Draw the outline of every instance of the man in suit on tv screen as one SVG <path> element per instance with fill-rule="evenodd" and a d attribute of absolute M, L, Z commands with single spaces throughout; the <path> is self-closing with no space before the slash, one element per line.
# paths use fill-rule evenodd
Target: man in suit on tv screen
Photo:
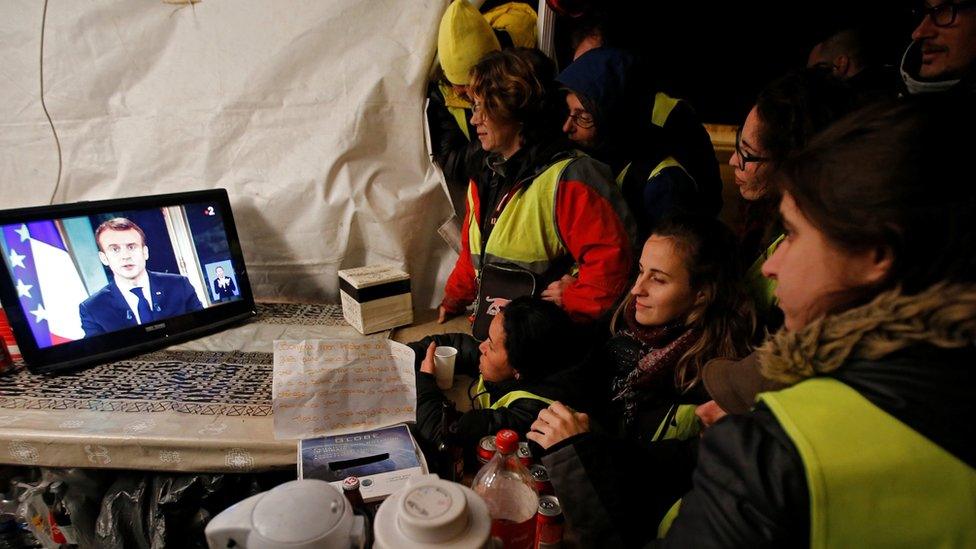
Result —
<path fill-rule="evenodd" d="M 87 337 L 122 329 L 200 310 L 203 306 L 188 279 L 181 275 L 146 271 L 146 262 L 150 254 L 143 230 L 133 222 L 125 218 L 115 218 L 102 223 L 94 232 L 101 262 L 113 272 L 113 280 L 80 304 L 79 309 L 82 327 Z"/>

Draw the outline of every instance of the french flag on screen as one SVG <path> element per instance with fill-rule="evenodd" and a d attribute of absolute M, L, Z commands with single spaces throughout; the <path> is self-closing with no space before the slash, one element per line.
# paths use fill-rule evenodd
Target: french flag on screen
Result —
<path fill-rule="evenodd" d="M 80 322 L 78 306 L 88 295 L 76 267 L 58 230 L 53 221 L 40 221 L 23 224 L 3 226 L 3 234 L 8 252 L 7 261 L 17 293 L 38 347 L 45 347 L 83 338 L 84 334 Z"/>

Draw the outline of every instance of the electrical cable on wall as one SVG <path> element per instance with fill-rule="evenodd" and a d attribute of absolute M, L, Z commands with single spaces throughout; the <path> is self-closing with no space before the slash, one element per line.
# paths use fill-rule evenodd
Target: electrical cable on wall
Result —
<path fill-rule="evenodd" d="M 48 0 L 44 0 L 40 41 L 40 63 L 39 67 L 40 79 L 40 101 L 44 112 L 51 128 L 57 148 L 58 163 L 58 167 L 56 183 L 52 192 L 49 204 L 53 204 L 60 185 L 62 170 L 62 153 L 61 146 L 56 129 L 45 102 L 44 93 L 44 49 L 45 37 L 46 17 L 48 5 Z"/>

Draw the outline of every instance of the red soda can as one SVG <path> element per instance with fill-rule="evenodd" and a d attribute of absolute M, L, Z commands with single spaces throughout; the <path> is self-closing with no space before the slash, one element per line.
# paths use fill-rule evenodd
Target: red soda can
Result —
<path fill-rule="evenodd" d="M 14 371 L 14 363 L 6 345 L 0 340 L 0 375 Z"/>
<path fill-rule="evenodd" d="M 496 452 L 495 435 L 490 435 L 481 438 L 476 451 L 478 462 L 482 465 L 487 464 Z"/>
<path fill-rule="evenodd" d="M 7 344 L 14 344 L 12 330 L 7 320 L 5 312 L 0 307 L 0 375 L 14 370 L 14 362 Z"/>
<path fill-rule="evenodd" d="M 548 495 L 554 493 L 553 489 L 547 469 L 542 464 L 535 464 L 528 467 L 535 484 L 537 491 L 540 495 Z"/>
<path fill-rule="evenodd" d="M 528 468 L 533 462 L 533 457 L 531 451 L 529 447 L 528 442 L 519 442 L 517 452 L 517 456 L 520 461 L 524 465 Z"/>
<path fill-rule="evenodd" d="M 540 497 L 540 501 L 537 516 L 536 549 L 553 549 L 561 547 L 564 530 L 564 518 L 561 510 L 561 506 L 557 497 L 552 495 L 545 495 Z"/>

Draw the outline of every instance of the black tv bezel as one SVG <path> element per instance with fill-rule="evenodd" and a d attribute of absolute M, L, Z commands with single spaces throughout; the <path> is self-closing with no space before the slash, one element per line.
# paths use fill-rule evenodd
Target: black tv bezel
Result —
<path fill-rule="evenodd" d="M 239 299 L 209 307 L 198 311 L 146 324 L 44 348 L 37 347 L 26 313 L 22 308 L 6 261 L 0 266 L 0 298 L 27 368 L 33 373 L 44 374 L 58 373 L 107 362 L 154 350 L 214 332 L 255 315 L 256 311 L 253 296 L 227 191 L 221 188 L 207 190 L 12 209 L 0 211 L 0 226 L 14 224 L 91 215 L 110 212 L 159 208 L 211 202 L 219 206 L 231 256 L 231 260 L 239 293 Z"/>

